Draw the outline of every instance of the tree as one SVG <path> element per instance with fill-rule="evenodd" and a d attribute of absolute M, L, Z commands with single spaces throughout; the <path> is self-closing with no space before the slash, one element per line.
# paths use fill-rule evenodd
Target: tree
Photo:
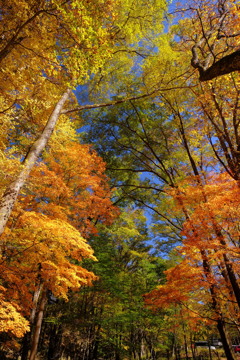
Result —
<path fill-rule="evenodd" d="M 122 213 L 112 225 L 106 227 L 102 225 L 98 227 L 100 236 L 91 238 L 90 242 L 99 261 L 94 263 L 86 260 L 83 264 L 100 278 L 94 282 L 94 287 L 85 287 L 78 293 L 72 294 L 68 303 L 59 305 L 49 305 L 49 321 L 55 321 L 57 325 L 62 327 L 62 356 L 70 356 L 74 359 L 75 353 L 87 359 L 98 359 L 104 356 L 109 359 L 113 359 L 135 356 L 138 360 L 147 356 L 156 357 L 155 352 L 159 351 L 159 341 L 168 336 L 162 327 L 163 323 L 161 316 L 152 314 L 144 308 L 142 293 L 148 289 L 153 288 L 166 265 L 165 261 L 157 258 L 149 253 L 150 247 L 146 244 L 147 236 L 144 216 L 140 210 L 129 209 Z M 47 340 L 45 341 L 41 354 L 46 357 Z M 46 322 L 45 337 L 50 327 Z M 73 348 L 73 335 L 75 339 Z"/>
<path fill-rule="evenodd" d="M 82 267 L 81 262 L 84 257 L 94 259 L 92 250 L 80 233 L 86 237 L 92 233 L 96 233 L 94 222 L 111 223 L 117 212 L 112 205 L 110 199 L 111 193 L 107 184 L 107 179 L 104 173 L 105 168 L 103 162 L 89 146 L 76 143 L 68 139 L 64 148 L 54 152 L 46 154 L 44 163 L 39 163 L 32 173 L 27 187 L 21 196 L 10 220 L 11 231 L 6 232 L 2 249 L 1 277 L 4 282 L 6 299 L 11 303 L 17 302 L 19 311 L 29 319 L 33 330 L 35 322 L 39 319 L 39 315 L 43 312 L 49 291 L 58 297 L 67 299 L 69 289 L 75 290 L 84 285 L 90 284 L 92 280 L 96 278 L 93 274 Z M 37 347 L 37 338 L 33 335 L 34 346 L 31 355 L 34 359 Z"/>
<path fill-rule="evenodd" d="M 119 205 L 145 208 L 151 213 L 154 222 L 152 234 L 157 235 L 161 250 L 166 243 L 170 249 L 178 242 L 181 262 L 167 271 L 168 283 L 160 285 L 162 297 L 154 300 L 156 304 L 173 303 L 181 324 L 185 328 L 191 328 L 199 321 L 193 313 L 199 312 L 199 301 L 205 317 L 216 323 L 229 359 L 234 359 L 226 329 L 238 323 L 236 308 L 240 306 L 240 290 L 238 278 L 238 218 L 236 212 L 239 182 L 239 103 L 238 54 L 237 46 L 239 19 L 236 5 L 233 1 L 192 2 L 188 8 L 177 10 L 188 16 L 172 27 L 168 34 L 162 34 L 162 15 L 165 4 L 160 1 L 141 0 L 120 2 L 66 1 L 59 4 L 55 1 L 21 2 L 19 15 L 13 20 L 13 4 L 2 5 L 5 28 L 2 33 L 2 48 L 0 52 L 2 86 L 6 94 L 1 100 L 3 124 L 1 130 L 1 165 L 8 169 L 1 180 L 3 229 L 2 240 L 2 271 L 7 282 L 3 284 L 4 302 L 9 301 L 17 313 L 26 299 L 33 297 L 32 307 L 28 309 L 28 319 L 39 320 L 35 330 L 37 334 L 48 290 L 56 296 L 65 297 L 68 289 L 75 289 L 85 281 L 84 277 L 95 279 L 79 262 L 82 253 L 91 258 L 91 251 L 83 239 L 97 233 L 96 225 L 110 224 L 118 212 L 111 204 L 110 197 Z M 92 321 L 84 314 L 87 319 L 86 337 L 91 345 L 81 350 L 85 355 L 88 350 L 92 357 L 99 355 L 99 347 L 111 350 L 116 359 L 127 353 L 139 358 L 143 357 L 143 347 L 146 354 L 154 356 L 156 335 L 153 342 L 142 325 L 148 321 L 139 315 L 144 310 L 139 293 L 147 290 L 142 275 L 155 278 L 153 262 L 140 242 L 135 242 L 135 234 L 128 231 L 123 242 L 119 237 L 124 226 L 106 237 L 117 240 L 112 254 L 119 269 L 113 269 L 112 279 L 101 269 L 103 276 L 114 288 L 110 290 L 102 289 L 98 292 L 86 289 L 80 306 L 96 315 Z M 78 138 L 94 142 L 94 146 L 105 159 L 114 192 L 110 192 L 104 172 L 105 166 L 90 146 L 77 144 Z M 77 106 L 70 94 L 77 85 L 78 100 L 84 100 L 85 91 L 88 104 Z M 89 131 L 87 135 L 76 135 L 76 126 L 83 126 Z M 107 253 L 98 249 L 100 257 L 105 258 L 110 268 L 112 264 Z M 52 334 L 63 336 L 63 329 L 53 327 Z M 109 337 L 109 342 L 98 342 L 104 338 L 101 325 Z M 107 315 L 105 309 L 110 303 L 112 307 L 111 319 Z M 85 109 L 90 111 L 81 113 L 81 119 L 74 114 Z M 37 341 L 30 356 L 35 357 Z M 112 281 L 122 285 L 123 293 Z M 159 298 L 160 291 L 150 293 Z M 105 319 L 112 323 L 107 329 Z M 131 220 L 120 218 L 129 225 Z M 185 313 L 182 309 L 183 305 L 189 308 Z M 234 34 L 229 31 L 235 26 L 236 30 Z M 133 339 L 130 345 L 127 341 L 127 337 Z M 64 243 L 63 231 L 68 239 Z M 186 336 L 182 340 L 187 348 Z"/>
<path fill-rule="evenodd" d="M 207 316 L 216 322 L 223 345 L 228 358 L 235 358 L 227 344 L 229 340 L 225 329 L 227 324 L 236 325 L 236 309 L 238 298 L 238 294 L 234 293 L 234 284 L 232 283 L 231 274 L 237 274 L 238 244 L 236 251 L 232 248 L 236 233 L 234 229 L 234 213 L 238 205 L 232 203 L 233 199 L 237 199 L 235 191 L 238 193 L 239 189 L 237 183 L 228 176 L 222 174 L 217 176 L 204 186 L 198 183 L 198 179 L 195 180 L 195 184 L 189 187 L 189 178 L 182 187 L 178 187 L 175 191 L 176 201 L 177 206 L 188 215 L 184 224 L 182 233 L 183 237 L 183 244 L 179 250 L 183 257 L 182 262 L 168 271 L 167 277 L 168 281 L 166 285 L 159 286 L 157 290 L 150 293 L 148 297 L 150 303 L 157 307 L 168 306 L 172 303 L 177 304 L 183 304 L 194 296 L 197 296 L 196 300 L 198 305 L 200 298 L 203 309 L 209 302 L 212 307 L 213 314 Z M 199 309 L 199 316 L 203 317 L 204 311 Z M 204 294 L 208 296 L 204 302 L 203 298 Z M 226 196 L 230 201 L 225 202 Z M 199 194 L 200 198 L 196 195 Z"/>
<path fill-rule="evenodd" d="M 27 113 L 35 117 L 36 125 L 39 118 L 40 106 L 46 107 L 46 91 L 53 90 L 54 98 L 50 102 L 50 113 L 46 124 L 37 139 L 34 139 L 30 150 L 24 156 L 23 168 L 14 181 L 7 186 L 1 201 L 1 234 L 3 231 L 19 192 L 39 156 L 46 145 L 54 129 L 66 101 L 69 97 L 71 92 L 69 88 L 86 80 L 87 73 L 98 68 L 109 54 L 106 48 L 106 41 L 108 37 L 110 43 L 109 30 L 110 22 L 108 23 L 112 15 L 112 5 L 110 1 L 105 7 L 100 6 L 96 7 L 90 2 L 71 2 L 67 1 L 60 4 L 54 1 L 38 3 L 34 1 L 30 4 L 24 1 L 20 4 L 17 18 L 11 14 L 15 8 L 15 3 L 8 3 L 6 7 L 2 4 L 2 9 L 4 28 L 2 34 L 3 43 L 1 51 L 3 86 L 8 95 L 3 101 L 7 103 L 11 102 L 10 109 L 16 104 L 17 108 L 25 108 Z M 19 67 L 21 71 L 21 76 L 17 78 L 15 74 Z M 44 90 L 39 93 L 35 93 L 40 86 Z M 34 93 L 33 99 L 28 99 L 32 92 Z M 10 93 L 18 94 L 18 99 Z M 49 81 L 50 87 L 46 86 Z M 32 78 L 28 77 L 30 72 Z M 6 117 L 10 117 L 7 112 Z"/>
<path fill-rule="evenodd" d="M 182 12 L 188 18 L 182 21 L 189 27 L 187 37 L 184 37 L 184 42 L 190 42 L 192 55 L 191 63 L 192 67 L 198 70 L 200 81 L 208 81 L 220 76 L 228 74 L 240 70 L 240 61 L 238 46 L 238 40 L 240 35 L 239 28 L 239 12 L 238 6 L 235 1 L 219 0 L 212 3 L 201 1 L 194 1 L 188 6 L 183 5 Z"/>
<path fill-rule="evenodd" d="M 178 236 L 178 240 L 184 241 L 185 234 L 181 231 L 184 222 L 188 222 L 191 217 L 191 211 L 182 204 L 180 184 L 186 178 L 186 187 L 191 178 L 185 176 L 191 174 L 196 181 L 195 185 L 201 191 L 208 180 L 207 174 L 215 168 L 219 171 L 221 157 L 213 158 L 217 155 L 212 149 L 223 146 L 221 140 L 213 146 L 208 136 L 210 127 L 205 111 L 201 122 L 196 120 L 197 107 L 190 110 L 191 105 L 198 103 L 197 90 L 189 91 L 190 97 L 184 96 L 183 91 L 176 91 L 167 93 L 159 92 L 153 107 L 152 100 L 144 101 L 144 105 L 138 100 L 120 107 L 116 116 L 116 110 L 101 112 L 101 122 L 91 126 L 99 132 L 100 128 L 104 128 L 103 144 L 97 144 L 100 151 L 104 151 L 107 156 L 114 154 L 108 169 L 123 173 L 120 176 L 116 175 L 116 184 L 122 197 L 129 198 L 137 203 L 145 206 L 155 212 L 155 221 L 162 225 L 167 234 L 173 237 Z M 220 276 L 213 285 L 210 280 L 215 273 L 215 268 L 212 261 L 210 245 L 206 244 L 200 251 L 198 261 L 201 265 L 199 271 L 209 285 L 205 290 L 207 298 L 206 303 L 210 305 L 216 317 L 220 316 L 216 322 L 223 341 L 226 353 L 233 358 L 225 327 L 227 321 L 218 293 L 218 282 L 223 280 L 223 288 L 228 295 L 228 299 L 232 299 L 231 291 L 235 292 L 235 300 L 239 300 L 239 289 L 234 262 L 231 258 L 231 252 L 223 254 L 218 265 L 221 270 Z M 221 246 L 226 246 L 226 241 L 221 227 L 209 211 L 209 216 L 214 234 L 212 238 L 217 238 L 221 242 Z M 221 126 L 225 132 L 234 137 L 238 135 L 225 125 L 224 118 L 220 118 L 220 126 L 216 125 L 211 133 L 212 137 L 216 136 L 215 130 Z M 176 198 L 179 203 L 180 210 L 178 214 L 171 212 L 174 206 L 171 197 L 169 188 L 176 192 Z M 195 221 L 189 221 L 191 230 L 195 235 L 195 227 L 199 227 L 197 216 Z M 208 200 L 204 199 L 204 192 L 202 192 L 203 208 L 207 206 Z M 205 110 L 209 104 L 213 113 L 211 103 L 205 101 L 203 106 Z M 155 224 L 156 232 L 161 227 Z M 175 284 L 175 288 L 180 280 L 180 275 Z M 237 171 L 236 161 L 233 170 Z M 204 235 L 198 237 L 204 241 Z M 134 174 L 142 174 L 139 178 Z M 158 124 L 159 132 L 155 131 Z M 235 316 L 234 308 L 231 315 Z M 111 118 L 113 123 L 108 123 Z M 165 106 L 163 110 L 161 104 Z M 151 114 L 152 123 L 149 115 Z"/>
<path fill-rule="evenodd" d="M 12 261 L 12 254 L 22 250 L 22 237 L 18 245 L 14 234 L 12 244 L 10 240 L 10 229 L 6 224 L 15 230 L 21 232 L 21 222 L 27 221 L 28 224 L 40 217 L 39 223 L 45 223 L 39 214 L 45 214 L 44 219 L 54 220 L 51 216 L 61 217 L 68 225 L 71 216 L 60 210 L 61 205 L 43 210 L 37 203 L 35 214 L 32 206 L 28 209 L 30 194 L 25 195 L 27 180 L 35 164 L 46 161 L 42 153 L 52 147 L 63 148 L 66 144 L 68 135 L 77 139 L 72 118 L 62 114 L 67 113 L 63 107 L 70 103 L 72 108 L 74 100 L 70 97 L 71 91 L 76 85 L 86 84 L 91 74 L 99 72 L 107 58 L 112 56 L 113 43 L 119 50 L 119 43 L 123 53 L 130 47 L 139 43 L 141 37 L 149 31 L 149 22 L 162 17 L 163 5 L 161 1 L 155 4 L 162 8 L 157 16 L 144 5 L 141 1 L 133 6 L 129 3 L 120 3 L 105 2 L 73 1 L 65 1 L 60 4 L 56 1 L 27 2 L 23 1 L 19 4 L 17 15 L 15 17 L 15 1 L 1 4 L 2 24 L 0 57 L 1 63 L 1 85 L 5 95 L 1 97 L 3 125 L 1 129 L 1 165 L 4 169 L 1 192 L 1 225 L 2 239 L 1 248 L 4 266 L 6 260 L 5 256 Z M 105 179 L 103 175 L 97 184 L 94 177 L 87 180 L 95 182 L 87 185 L 89 192 L 86 188 L 80 196 L 81 190 L 76 189 L 78 197 L 90 196 L 91 200 L 86 204 L 89 214 L 78 208 L 78 215 L 71 222 L 87 235 L 95 229 L 91 222 L 106 221 L 110 214 L 109 190 L 104 187 Z M 11 212 L 20 194 L 21 200 L 11 218 Z M 132 16 L 136 8 L 141 9 L 141 16 L 137 18 Z M 56 131 L 55 141 L 50 141 L 54 130 Z M 75 143 L 75 151 L 79 156 L 80 149 Z M 27 240 L 31 233 L 21 233 Z M 48 171 L 44 165 L 39 174 Z M 65 211 L 70 206 L 65 198 Z M 163 27 L 159 21 L 156 31 Z M 57 228 L 57 223 L 52 222 L 52 226 Z M 102 207 L 99 214 L 98 207 L 100 203 Z M 31 199 L 38 202 L 38 196 Z M 22 212 L 26 210 L 26 219 Z M 89 159 L 87 150 L 84 154 Z M 98 201 L 106 196 L 103 202 Z M 50 200 L 43 199 L 43 203 Z M 81 227 L 78 219 L 82 221 Z"/>

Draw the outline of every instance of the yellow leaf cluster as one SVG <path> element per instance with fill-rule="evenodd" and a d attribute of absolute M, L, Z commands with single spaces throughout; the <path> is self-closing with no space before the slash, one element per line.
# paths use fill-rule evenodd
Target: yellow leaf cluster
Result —
<path fill-rule="evenodd" d="M 4 292 L 7 290 L 0 286 L 0 332 L 9 332 L 13 334 L 18 337 L 22 337 L 26 331 L 29 331 L 29 324 L 27 320 L 20 314 L 19 310 L 20 310 L 19 306 L 15 303 L 13 302 L 9 302 L 4 300 Z"/>

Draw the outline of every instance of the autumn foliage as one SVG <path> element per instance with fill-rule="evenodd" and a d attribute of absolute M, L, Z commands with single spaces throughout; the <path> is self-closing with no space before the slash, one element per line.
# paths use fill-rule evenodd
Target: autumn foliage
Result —
<path fill-rule="evenodd" d="M 40 331 L 48 301 L 52 296 L 66 304 L 70 300 L 74 307 L 79 339 L 82 325 L 88 335 L 82 337 L 78 349 L 90 358 L 105 357 L 97 348 L 105 349 L 105 342 L 114 343 L 109 359 L 157 357 L 161 353 L 155 315 L 160 314 L 161 325 L 171 332 L 171 352 L 177 359 L 176 329 L 181 330 L 188 359 L 187 335 L 200 332 L 204 326 L 218 331 L 228 360 L 235 360 L 228 334 L 239 332 L 240 286 L 239 279 L 240 139 L 239 129 L 240 105 L 240 53 L 238 48 L 240 33 L 239 4 L 232 0 L 194 0 L 170 5 L 171 14 L 164 17 L 167 3 L 161 0 L 74 0 L 70 1 L 46 0 L 0 1 L 0 276 L 0 341 L 16 339 L 21 346 L 21 360 L 35 360 Z M 50 336 L 62 337 L 64 331 L 55 319 L 63 317 L 57 306 L 53 321 L 47 330 L 49 337 L 46 341 L 50 348 Z M 148 233 L 142 209 L 147 209 L 153 225 Z M 168 248 L 170 258 L 159 261 L 161 252 Z M 151 338 L 151 321 L 154 329 L 155 349 Z M 145 291 L 145 310 L 139 293 Z M 78 311 L 85 315 L 86 325 L 78 315 Z M 99 255 L 99 265 L 90 243 Z M 75 357 L 68 348 L 66 357 Z M 96 290 L 87 289 L 95 281 Z M 122 213 L 112 202 L 116 204 L 125 209 Z M 95 269 L 102 275 L 102 280 L 94 273 Z M 111 321 L 111 329 L 106 327 L 107 319 Z M 122 336 L 126 322 L 127 336 Z M 71 318 L 65 307 L 64 316 Z M 144 324 L 149 324 L 150 329 L 144 329 Z M 139 344 L 136 350 L 131 343 Z M 146 246 L 150 236 L 151 246 Z"/>
<path fill-rule="evenodd" d="M 176 249 L 179 257 L 179 263 L 166 271 L 166 282 L 144 296 L 146 304 L 154 309 L 167 308 L 174 306 L 179 307 L 185 312 L 189 315 L 188 323 L 195 331 L 197 324 L 203 320 L 209 324 L 217 324 L 223 332 L 225 321 L 232 325 L 238 319 L 237 315 L 239 307 L 239 285 L 235 276 L 239 271 L 239 229 L 238 225 L 239 199 L 240 190 L 238 182 L 231 177 L 227 173 L 217 174 L 212 173 L 203 181 L 198 177 L 187 178 L 175 189 L 169 192 L 174 199 L 176 215 L 179 211 L 185 214 L 185 219 L 182 229 L 183 244 Z"/>
<path fill-rule="evenodd" d="M 94 278 L 94 274 L 82 268 L 80 262 L 87 257 L 96 260 L 90 247 L 84 238 L 97 231 L 93 223 L 100 222 L 111 222 L 117 213 L 111 204 L 110 197 L 111 193 L 107 184 L 107 179 L 104 174 L 105 164 L 89 146 L 71 142 L 64 150 L 53 151 L 47 155 L 45 161 L 38 164 L 31 175 L 28 186 L 20 197 L 9 224 L 2 237 L 1 277 L 5 280 L 2 295 L 3 299 L 8 300 L 12 311 L 7 313 L 10 319 L 15 308 L 16 313 L 15 317 L 21 322 L 21 331 L 15 322 L 15 328 L 6 321 L 2 322 L 2 329 L 22 335 L 27 328 L 27 324 L 20 318 L 19 311 L 25 316 L 29 316 L 32 306 L 33 294 L 41 283 L 56 296 L 66 298 L 69 289 L 76 289 L 83 285 L 89 285 Z"/>
<path fill-rule="evenodd" d="M 0 163 L 1 207 L 0 214 L 4 221 L 4 231 L 1 236 L 1 332 L 12 333 L 19 337 L 29 330 L 28 320 L 33 323 L 38 304 L 38 296 L 50 291 L 58 297 L 67 299 L 69 289 L 75 290 L 84 285 L 88 285 L 96 278 L 94 274 L 80 266 L 84 258 L 96 260 L 86 239 L 91 234 L 96 234 L 96 222 L 111 223 L 117 212 L 110 202 L 111 192 L 104 174 L 105 164 L 89 145 L 80 145 L 76 132 L 76 127 L 71 119 L 61 114 L 64 105 L 69 97 L 68 105 L 74 105 L 74 98 L 70 96 L 71 89 L 78 84 L 86 82 L 91 72 L 97 71 L 111 54 L 110 27 L 115 18 L 112 2 L 73 1 L 69 2 L 47 1 L 11 1 L 7 3 L 3 1 L 0 5 L 1 9 L 1 40 L 0 57 L 1 97 Z M 49 119 L 51 124 L 49 128 L 45 127 Z M 9 199 L 14 199 L 10 206 Z"/>

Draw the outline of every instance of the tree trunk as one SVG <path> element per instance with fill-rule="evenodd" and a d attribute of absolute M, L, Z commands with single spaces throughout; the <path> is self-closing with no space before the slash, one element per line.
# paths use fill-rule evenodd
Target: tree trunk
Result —
<path fill-rule="evenodd" d="M 51 327 L 50 335 L 48 351 L 47 358 L 49 360 L 55 360 L 60 359 L 62 351 L 61 352 L 62 333 L 62 327 L 55 324 L 54 324 L 52 328 Z"/>
<path fill-rule="evenodd" d="M 199 76 L 200 81 L 208 81 L 220 76 L 236 71 L 240 71 L 240 51 L 238 50 L 231 54 L 223 57 L 223 58 L 216 62 L 207 69 L 206 70 L 199 67 L 198 68 L 200 76 L 200 78 Z"/>
<path fill-rule="evenodd" d="M 31 338 L 31 332 L 29 332 L 31 331 L 27 332 L 24 336 L 22 343 L 21 352 L 21 360 L 27 360 L 28 358 L 28 354 L 30 346 Z"/>
<path fill-rule="evenodd" d="M 183 332 L 184 344 L 184 348 L 186 359 L 187 360 L 189 359 L 188 353 L 187 338 L 184 325 L 183 326 Z"/>
<path fill-rule="evenodd" d="M 210 279 L 209 284 L 209 289 L 211 296 L 211 305 L 213 310 L 218 318 L 217 321 L 217 328 L 219 332 L 225 353 L 228 360 L 236 360 L 236 358 L 232 348 L 232 345 L 227 333 L 225 326 L 225 322 L 221 311 L 221 307 L 218 301 L 217 296 L 217 290 L 215 284 L 212 284 Z M 210 264 L 209 263 L 208 256 L 205 250 L 201 250 L 201 254 L 203 263 L 204 274 L 206 278 L 207 282 L 211 277 L 212 273 Z"/>
<path fill-rule="evenodd" d="M 226 268 L 231 285 L 239 308 L 240 310 L 240 289 L 237 278 L 236 277 L 235 272 L 234 272 L 232 264 L 228 257 L 226 253 L 222 255 L 223 256 Z M 224 245 L 226 245 L 225 243 Z"/>
<path fill-rule="evenodd" d="M 217 328 L 219 332 L 225 353 L 227 359 L 230 360 L 235 360 L 236 358 L 231 345 L 230 340 L 228 337 L 225 327 L 224 321 L 221 319 L 220 318 L 217 322 Z"/>
<path fill-rule="evenodd" d="M 36 318 L 36 322 L 34 331 L 32 339 L 32 345 L 30 353 L 29 360 L 35 360 L 35 355 L 36 357 L 37 350 L 40 334 L 43 318 L 44 311 L 47 301 L 47 292 L 45 288 L 42 293 L 38 311 Z"/>
<path fill-rule="evenodd" d="M 42 289 L 43 285 L 44 284 L 40 283 L 34 293 L 33 298 L 33 306 L 30 317 L 30 323 L 31 327 L 30 331 L 25 334 L 23 339 L 21 351 L 21 360 L 26 360 L 28 359 L 28 355 L 30 348 L 32 331 L 36 313 L 37 309 L 37 306 Z"/>
<path fill-rule="evenodd" d="M 29 151 L 25 158 L 23 163 L 24 165 L 23 169 L 18 176 L 17 179 L 10 184 L 5 191 L 0 202 L 0 236 L 3 232 L 9 218 L 13 207 L 17 199 L 17 197 L 21 189 L 29 175 L 34 165 L 42 151 L 45 147 L 53 131 L 58 120 L 64 105 L 70 94 L 71 90 L 67 89 L 56 105 L 52 113 L 49 118 L 47 123 L 42 133 L 32 146 Z"/>

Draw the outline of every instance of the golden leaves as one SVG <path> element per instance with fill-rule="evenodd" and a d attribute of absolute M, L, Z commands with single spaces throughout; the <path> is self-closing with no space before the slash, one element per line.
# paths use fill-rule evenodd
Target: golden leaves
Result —
<path fill-rule="evenodd" d="M 30 192 L 27 198 L 22 196 L 21 201 L 23 203 L 33 202 L 37 192 L 41 191 L 40 198 L 31 205 L 32 209 L 47 214 L 49 217 L 62 219 L 66 221 L 71 217 L 71 224 L 78 228 L 85 237 L 96 230 L 93 224 L 94 219 L 106 223 L 110 223 L 116 215 L 117 211 L 111 204 L 111 192 L 107 183 L 107 178 L 104 173 L 105 168 L 105 164 L 99 156 L 87 145 L 81 145 L 70 141 L 65 148 L 53 149 L 45 158 L 46 164 L 39 164 L 33 171 L 30 181 L 32 195 Z"/>
<path fill-rule="evenodd" d="M 175 210 L 177 214 L 182 213 L 185 217 L 182 233 L 182 245 L 177 247 L 175 251 L 180 255 L 181 262 L 166 271 L 166 283 L 146 295 L 146 304 L 154 309 L 167 308 L 173 306 L 185 306 L 190 312 L 195 309 L 196 314 L 212 319 L 218 318 L 220 313 L 229 315 L 229 311 L 235 313 L 234 304 L 236 300 L 231 289 L 232 284 L 223 274 L 229 274 L 229 269 L 236 274 L 240 271 L 239 264 L 240 253 L 239 246 L 239 222 L 240 194 L 239 184 L 226 173 L 211 173 L 203 179 L 199 177 L 189 177 L 180 183 L 176 188 L 169 190 L 168 194 L 175 200 Z M 211 304 L 217 304 L 215 309 Z M 207 309 L 210 303 L 210 310 Z"/>
<path fill-rule="evenodd" d="M 0 286 L 0 332 L 10 332 L 14 334 L 14 335 L 18 337 L 22 337 L 27 330 L 28 332 L 29 328 L 28 321 L 21 315 L 19 311 L 20 309 L 18 305 L 14 302 L 13 301 L 9 302 L 4 300 L 4 292 L 7 290 Z"/>
<path fill-rule="evenodd" d="M 9 287 L 5 293 L 6 299 L 12 299 L 18 304 L 20 312 L 24 307 L 24 313 L 29 314 L 32 305 L 31 298 L 36 286 L 41 282 L 57 296 L 66 299 L 69 289 L 75 290 L 84 285 L 90 285 L 92 281 L 96 279 L 95 275 L 81 266 L 81 261 L 85 258 L 96 260 L 92 250 L 82 235 L 88 235 L 96 231 L 91 219 L 103 222 L 111 221 L 116 215 L 116 210 L 111 204 L 110 198 L 111 194 L 104 171 L 106 165 L 99 156 L 87 145 L 82 145 L 69 140 L 65 142 L 66 147 L 52 148 L 45 154 L 44 161 L 40 161 L 32 172 L 29 185 L 25 188 L 20 197 L 12 217 L 12 229 L 8 228 L 4 234 L 4 242 L 1 269 L 1 273 Z"/>

